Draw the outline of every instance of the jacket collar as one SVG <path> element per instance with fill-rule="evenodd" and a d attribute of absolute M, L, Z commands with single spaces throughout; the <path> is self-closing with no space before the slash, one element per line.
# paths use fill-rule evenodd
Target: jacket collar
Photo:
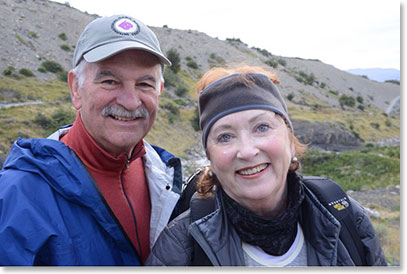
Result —
<path fill-rule="evenodd" d="M 144 155 L 145 154 L 144 143 L 142 139 L 133 150 L 133 155 L 129 156 L 124 153 L 122 153 L 116 157 L 113 156 L 100 147 L 89 134 L 83 124 L 80 114 L 78 114 L 74 123 L 66 135 L 62 136 L 61 140 L 75 152 L 88 169 L 92 170 L 108 172 L 116 172 L 122 170 L 125 165 Z"/>
<path fill-rule="evenodd" d="M 224 208 L 222 195 L 217 191 L 215 195 L 216 199 L 216 207 L 215 211 L 191 224 L 189 230 L 189 231 L 196 241 L 202 246 L 205 251 L 208 251 L 207 254 L 213 265 L 232 266 L 232 265 L 239 266 L 243 266 L 245 265 L 242 247 L 242 243 L 239 237 L 228 220 Z"/>

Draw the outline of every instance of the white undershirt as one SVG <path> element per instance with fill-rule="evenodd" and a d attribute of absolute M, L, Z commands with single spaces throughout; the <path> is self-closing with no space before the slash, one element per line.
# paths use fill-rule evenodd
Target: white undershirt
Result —
<path fill-rule="evenodd" d="M 260 247 L 251 245 L 244 242 L 242 243 L 242 247 L 244 252 L 245 262 L 247 266 L 272 266 L 276 267 L 289 266 L 307 266 L 307 260 L 306 247 L 302 230 L 300 225 L 298 223 L 297 228 L 297 233 L 294 242 L 286 253 L 280 256 L 276 256 L 270 255 L 263 251 Z"/>

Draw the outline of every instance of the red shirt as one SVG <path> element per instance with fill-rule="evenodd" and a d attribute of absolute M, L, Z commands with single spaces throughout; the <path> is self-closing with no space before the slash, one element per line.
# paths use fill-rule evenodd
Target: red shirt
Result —
<path fill-rule="evenodd" d="M 138 242 L 140 242 L 143 263 L 147 258 L 150 251 L 149 240 L 151 206 L 149 192 L 144 170 L 144 165 L 141 157 L 145 154 L 144 144 L 142 140 L 137 144 L 133 151 L 133 155 L 129 159 L 125 153 L 120 154 L 118 157 L 114 157 L 100 147 L 88 133 L 83 124 L 79 113 L 74 123 L 67 134 L 60 140 L 73 150 L 85 165 L 97 184 L 107 203 L 140 256 L 140 248 Z"/>

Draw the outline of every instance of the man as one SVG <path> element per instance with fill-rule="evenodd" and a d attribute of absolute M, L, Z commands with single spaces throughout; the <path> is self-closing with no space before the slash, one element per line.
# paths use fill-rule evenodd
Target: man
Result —
<path fill-rule="evenodd" d="M 161 148 L 151 146 L 143 140 L 151 128 L 158 109 L 159 96 L 163 88 L 163 65 L 172 65 L 161 51 L 157 38 L 149 28 L 136 19 L 126 16 L 113 16 L 96 19 L 87 26 L 78 40 L 73 59 L 73 69 L 68 76 L 73 106 L 79 111 L 73 126 L 63 128 L 46 139 L 19 139 L 13 145 L 0 173 L 0 265 L 142 265 L 159 234 L 171 218 L 179 198 L 182 180 L 180 160 Z"/>

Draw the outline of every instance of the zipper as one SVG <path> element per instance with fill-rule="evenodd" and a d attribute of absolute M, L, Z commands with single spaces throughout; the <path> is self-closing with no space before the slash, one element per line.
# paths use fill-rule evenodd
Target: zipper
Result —
<path fill-rule="evenodd" d="M 139 234 L 138 235 L 137 223 L 135 214 L 133 206 L 125 190 L 123 180 L 123 174 L 125 170 L 129 168 L 129 166 L 131 159 L 135 158 L 134 156 L 135 156 L 143 149 L 144 145 L 140 147 L 140 148 L 137 152 L 132 154 L 135 155 L 131 158 L 126 154 L 126 158 L 127 158 L 125 165 L 121 171 L 120 176 L 120 184 L 122 188 L 123 193 L 125 197 L 131 211 L 134 225 L 135 229 L 136 236 L 138 248 L 138 254 L 141 259 L 140 263 L 143 265 L 142 252 Z"/>

